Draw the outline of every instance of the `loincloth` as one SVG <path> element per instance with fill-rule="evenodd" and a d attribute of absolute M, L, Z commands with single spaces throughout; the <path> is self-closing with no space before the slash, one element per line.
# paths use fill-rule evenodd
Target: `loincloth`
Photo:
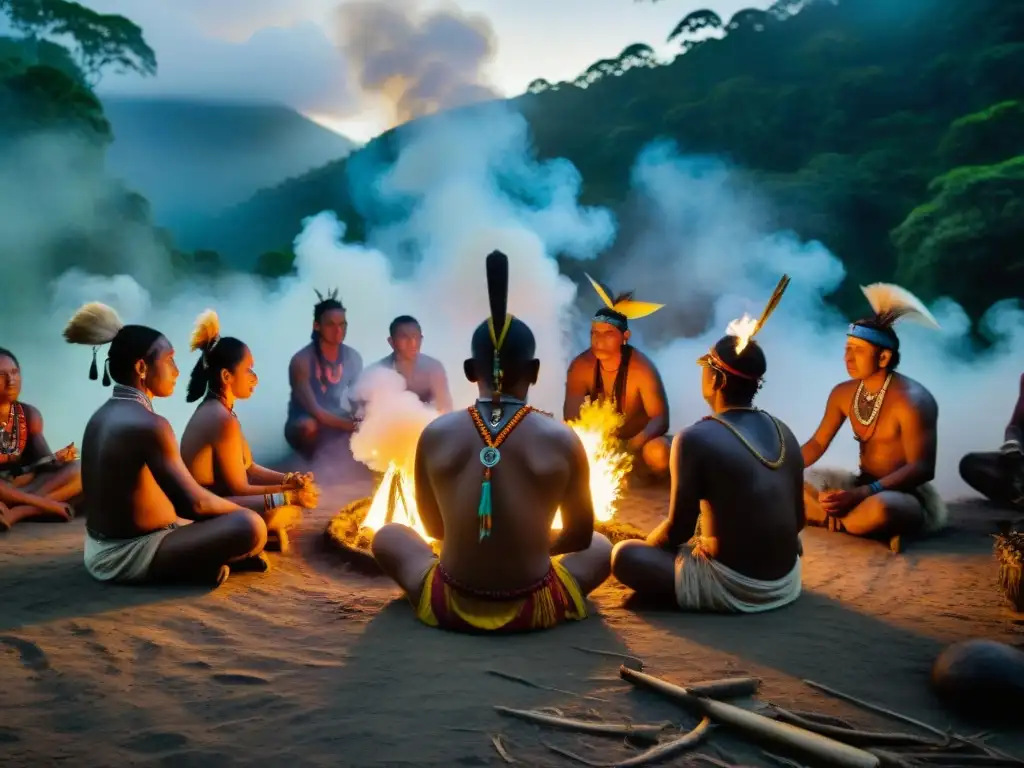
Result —
<path fill-rule="evenodd" d="M 167 534 L 179 527 L 177 522 L 166 527 L 141 536 L 129 539 L 109 539 L 101 537 L 87 529 L 85 537 L 84 564 L 89 574 L 98 581 L 124 583 L 138 583 L 147 580 L 150 567 L 160 545 Z"/>
<path fill-rule="evenodd" d="M 678 605 L 684 610 L 729 613 L 759 613 L 780 608 L 793 602 L 800 596 L 802 587 L 802 573 L 801 558 L 797 557 L 792 570 L 781 579 L 770 581 L 752 579 L 693 549 L 692 540 L 677 553 L 675 564 L 675 592 Z"/>
<path fill-rule="evenodd" d="M 848 491 L 858 487 L 869 485 L 878 479 L 863 472 L 856 473 L 834 468 L 812 468 L 804 471 L 805 482 L 820 492 L 834 490 Z M 947 526 L 949 513 L 946 504 L 930 481 L 910 491 L 884 491 L 888 492 L 905 493 L 914 497 L 921 506 L 924 519 L 922 533 L 929 534 L 942 530 Z"/>
<path fill-rule="evenodd" d="M 427 625 L 455 631 L 470 632 L 505 633 L 524 632 L 551 628 L 567 621 L 583 620 L 588 617 L 584 597 L 574 578 L 556 558 L 552 562 L 547 575 L 534 586 L 515 594 L 500 595 L 481 594 L 453 582 L 437 561 L 426 573 L 422 592 L 416 612 L 417 618 Z"/>

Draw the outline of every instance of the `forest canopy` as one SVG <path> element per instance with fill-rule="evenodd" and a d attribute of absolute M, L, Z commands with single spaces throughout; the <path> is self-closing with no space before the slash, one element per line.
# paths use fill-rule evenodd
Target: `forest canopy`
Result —
<path fill-rule="evenodd" d="M 976 316 L 995 301 L 1024 295 L 1024 258 L 1014 244 L 1021 198 L 1020 159 L 1024 149 L 1020 72 L 1024 70 L 1024 4 L 992 0 L 952 3 L 941 0 L 782 0 L 767 10 L 745 9 L 724 20 L 711 10 L 694 10 L 664 33 L 680 52 L 670 63 L 657 61 L 650 46 L 639 42 L 593 64 L 571 82 L 552 83 L 538 77 L 516 102 L 528 118 L 540 158 L 566 157 L 583 173 L 583 202 L 618 207 L 627 199 L 630 168 L 641 149 L 653 139 L 673 138 L 685 152 L 721 155 L 745 170 L 753 184 L 774 203 L 775 226 L 824 243 L 847 267 L 848 279 L 835 298 L 841 305 L 860 306 L 859 283 L 897 278 L 927 299 L 950 294 Z M 356 211 L 345 185 L 348 169 L 370 157 L 393 159 L 401 129 L 381 136 L 355 155 L 268 190 L 204 227 L 197 237 L 231 261 L 280 275 L 282 259 L 305 217 L 327 209 L 337 211 L 355 240 L 372 224 Z M 644 13 L 643 3 L 624 5 L 624 12 Z"/>

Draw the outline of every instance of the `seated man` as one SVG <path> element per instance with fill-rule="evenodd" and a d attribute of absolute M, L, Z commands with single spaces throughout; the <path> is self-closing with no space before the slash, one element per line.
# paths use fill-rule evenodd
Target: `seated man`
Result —
<path fill-rule="evenodd" d="M 1005 430 L 1003 444 L 999 451 L 968 453 L 960 460 L 959 471 L 962 479 L 971 487 L 997 505 L 1024 512 L 1024 442 L 1024 373 L 1020 379 L 1019 395 L 1008 425 Z"/>
<path fill-rule="evenodd" d="M 163 334 L 147 326 L 124 325 L 112 308 L 94 302 L 77 310 L 63 333 L 67 342 L 94 347 L 92 377 L 96 374 L 95 349 L 110 343 L 103 383 L 115 382 L 111 398 L 92 415 L 86 426 L 83 442 L 82 480 L 87 521 L 84 561 L 88 573 L 99 581 L 123 583 L 154 582 L 220 584 L 229 576 L 229 563 L 233 568 L 263 551 L 268 531 L 263 518 L 200 487 L 182 461 L 174 433 L 166 419 L 154 414 L 151 398 L 171 396 L 178 376 L 173 347 Z M 181 526 L 178 517 L 196 522 Z"/>
<path fill-rule="evenodd" d="M 15 355 L 6 349 L 0 349 L 0 532 L 5 532 L 22 520 L 44 520 L 68 522 L 74 514 L 69 503 L 81 494 L 81 472 L 74 444 L 55 452 L 51 451 L 44 436 L 43 419 L 38 409 L 18 400 L 21 393 L 21 370 Z"/>
<path fill-rule="evenodd" d="M 311 342 L 292 357 L 289 367 L 291 394 L 285 431 L 286 440 L 296 452 L 307 458 L 312 458 L 321 439 L 326 433 L 351 433 L 356 427 L 348 398 L 348 390 L 362 372 L 363 362 L 358 352 L 343 343 L 347 333 L 346 309 L 337 298 L 337 291 L 331 291 L 326 298 L 317 291 L 319 302 L 314 308 L 314 318 Z"/>
<path fill-rule="evenodd" d="M 180 454 L 193 477 L 203 487 L 236 504 L 264 515 L 268 530 L 268 550 L 288 551 L 289 545 L 287 529 L 299 520 L 303 508 L 316 508 L 319 494 L 311 474 L 283 473 L 268 469 L 254 463 L 250 449 L 233 408 L 236 400 L 250 398 L 258 380 L 253 368 L 255 364 L 250 349 L 237 338 L 220 336 L 219 318 L 212 310 L 200 316 L 191 339 L 192 350 L 202 353 L 192 372 L 188 387 L 187 402 L 202 400 L 183 432 Z"/>
<path fill-rule="evenodd" d="M 698 362 L 703 368 L 702 391 L 713 413 L 676 436 L 672 445 L 670 509 L 668 518 L 643 541 L 624 541 L 615 546 L 612 557 L 612 575 L 642 596 L 674 601 L 682 610 L 745 613 L 765 612 L 795 602 L 801 591 L 800 532 L 804 525 L 802 463 L 797 440 L 785 423 L 751 405 L 767 369 L 765 355 L 750 336 L 725 336 Z"/>
<path fill-rule="evenodd" d="M 893 326 L 901 318 L 919 318 L 919 322 L 938 327 L 933 317 L 917 299 L 896 285 L 876 284 L 863 289 L 875 314 L 848 327 L 845 361 L 851 379 L 834 387 L 828 399 L 824 416 L 814 436 L 801 448 L 805 466 L 811 468 L 828 449 L 843 423 L 848 420 L 860 447 L 860 468 L 857 474 L 848 471 L 820 470 L 806 473 L 806 510 L 808 523 L 851 535 L 887 538 L 894 554 L 902 551 L 904 536 L 930 533 L 944 528 L 948 516 L 947 507 L 931 483 L 935 473 L 938 407 L 934 398 L 923 385 L 895 371 L 900 361 L 899 341 Z"/>
<path fill-rule="evenodd" d="M 390 324 L 388 342 L 394 352 L 373 365 L 392 369 L 402 375 L 406 382 L 407 389 L 417 395 L 422 403 L 432 406 L 441 414 L 452 411 L 452 399 L 445 370 L 441 362 L 420 352 L 423 338 L 421 327 L 416 319 L 407 315 L 396 317 Z"/>
<path fill-rule="evenodd" d="M 575 358 L 568 367 L 563 413 L 564 421 L 577 420 L 584 401 L 611 398 L 625 421 L 618 434 L 631 452 L 640 456 L 648 477 L 665 476 L 669 467 L 670 440 L 666 435 L 669 427 L 669 408 L 663 383 L 659 373 L 650 358 L 629 344 L 630 332 L 627 321 L 651 314 L 664 306 L 632 300 L 632 293 L 622 294 L 613 300 L 611 291 L 587 276 L 605 304 L 592 318 L 590 348 Z"/>
<path fill-rule="evenodd" d="M 428 534 L 442 543 L 440 559 L 411 528 L 395 523 L 382 527 L 373 538 L 372 553 L 384 571 L 402 587 L 423 623 L 457 631 L 513 632 L 542 629 L 587 617 L 585 596 L 608 578 L 611 543 L 593 530 L 594 514 L 589 485 L 589 462 L 582 444 L 571 428 L 525 404 L 528 391 L 538 375 L 534 336 L 525 324 L 506 313 L 508 267 L 506 255 L 496 251 L 486 258 L 491 318 L 479 326 L 472 337 L 472 358 L 465 363 L 466 378 L 479 386 L 480 398 L 470 409 L 443 415 L 427 426 L 418 441 L 415 460 L 415 487 L 419 515 Z M 563 515 L 564 529 L 553 533 L 551 527 L 559 507 Z"/>

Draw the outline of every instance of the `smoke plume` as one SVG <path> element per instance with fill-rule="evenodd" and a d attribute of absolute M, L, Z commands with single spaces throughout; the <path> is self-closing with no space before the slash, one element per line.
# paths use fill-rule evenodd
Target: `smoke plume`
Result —
<path fill-rule="evenodd" d="M 280 451 L 288 396 L 287 366 L 290 356 L 309 341 L 315 290 L 338 287 L 349 314 L 349 342 L 369 364 L 387 354 L 387 324 L 398 314 L 417 316 L 424 330 L 424 352 L 440 359 L 447 369 L 457 408 L 471 403 L 476 391 L 460 374 L 474 327 L 487 317 L 484 256 L 496 248 L 510 255 L 510 311 L 534 328 L 541 362 L 540 380 L 530 402 L 560 412 L 567 361 L 585 347 L 589 315 L 599 302 L 587 286 L 582 294 L 557 270 L 553 256 L 558 251 L 588 260 L 612 245 L 617 227 L 611 213 L 579 206 L 580 175 L 565 161 L 538 162 L 531 153 L 526 120 L 504 104 L 488 104 L 406 127 L 398 160 L 383 171 L 348 179 L 385 202 L 401 200 L 403 214 L 370 234 L 371 245 L 343 243 L 344 226 L 329 212 L 309 218 L 295 240 L 298 274 L 272 289 L 254 278 L 235 276 L 183 286 L 171 295 L 154 295 L 128 274 L 109 279 L 72 270 L 53 283 L 40 284 L 37 250 L 53 230 L 86 225 L 96 193 L 52 154 L 30 183 L 15 184 L 10 156 L 0 162 L 0 205 L 18 216 L 3 232 L 5 252 L 16 242 L 16 269 L 6 274 L 17 283 L 18 311 L 7 311 L 0 340 L 20 357 L 24 371 L 24 400 L 41 408 L 52 447 L 80 440 L 86 419 L 110 392 L 87 378 L 90 350 L 66 346 L 60 336 L 64 321 L 80 303 L 98 299 L 112 304 L 127 322 L 142 322 L 164 331 L 176 346 L 184 375 L 195 361 L 186 349 L 194 317 L 209 306 L 219 311 L 224 334 L 240 337 L 252 347 L 260 383 L 252 399 L 238 405 L 239 416 L 259 461 Z M 670 145 L 654 144 L 637 159 L 633 177 L 634 192 L 647 201 L 648 216 L 610 278 L 620 290 L 636 286 L 638 298 L 668 304 L 662 312 L 634 323 L 635 342 L 654 357 L 666 380 L 675 432 L 705 414 L 696 359 L 744 311 L 757 316 L 782 272 L 793 276 L 791 287 L 759 338 L 768 358 L 768 377 L 758 402 L 789 423 L 802 441 L 814 432 L 831 388 L 845 378 L 842 353 L 846 323 L 821 298 L 843 279 L 843 265 L 822 246 L 763 229 L 762 203 L 748 194 L 739 194 L 732 169 L 713 159 L 683 157 Z M 938 488 L 947 494 L 963 491 L 955 466 L 962 452 L 997 446 L 1016 394 L 1024 316 L 1012 307 L 995 306 L 985 320 L 1001 341 L 983 357 L 965 357 L 967 321 L 959 307 L 945 300 L 932 307 L 944 330 L 901 327 L 904 372 L 929 387 L 940 404 Z M 184 402 L 184 379 L 176 395 L 155 405 L 180 434 L 194 408 Z M 822 464 L 856 465 L 856 447 L 846 426 Z M 410 269 L 396 277 L 386 244 L 400 242 L 416 256 Z M 403 396 L 387 383 L 366 383 L 384 404 Z M 410 404 L 407 423 L 418 429 L 427 414 Z M 693 334 L 682 338 L 677 311 L 689 308 L 686 324 Z M 366 433 L 355 449 L 372 453 L 376 440 Z"/>
<path fill-rule="evenodd" d="M 338 10 L 338 24 L 342 49 L 362 90 L 367 94 L 383 98 L 393 110 L 394 125 L 447 109 L 498 97 L 486 81 L 484 70 L 496 52 L 496 36 L 487 17 L 465 14 L 454 7 L 426 12 L 413 0 L 358 0 L 341 5 Z"/>

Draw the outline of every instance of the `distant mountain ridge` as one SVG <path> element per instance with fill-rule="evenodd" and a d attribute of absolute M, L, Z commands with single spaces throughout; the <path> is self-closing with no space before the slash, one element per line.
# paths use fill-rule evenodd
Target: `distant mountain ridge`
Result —
<path fill-rule="evenodd" d="M 215 216 L 220 212 L 251 197 L 258 190 L 278 184 L 343 157 L 359 145 L 319 125 L 289 107 L 273 104 L 206 100 L 186 98 L 133 97 L 108 95 L 100 99 L 115 136 L 107 155 L 108 170 L 145 196 L 151 203 L 154 220 L 172 231 L 180 247 L 190 248 L 190 223 Z"/>

